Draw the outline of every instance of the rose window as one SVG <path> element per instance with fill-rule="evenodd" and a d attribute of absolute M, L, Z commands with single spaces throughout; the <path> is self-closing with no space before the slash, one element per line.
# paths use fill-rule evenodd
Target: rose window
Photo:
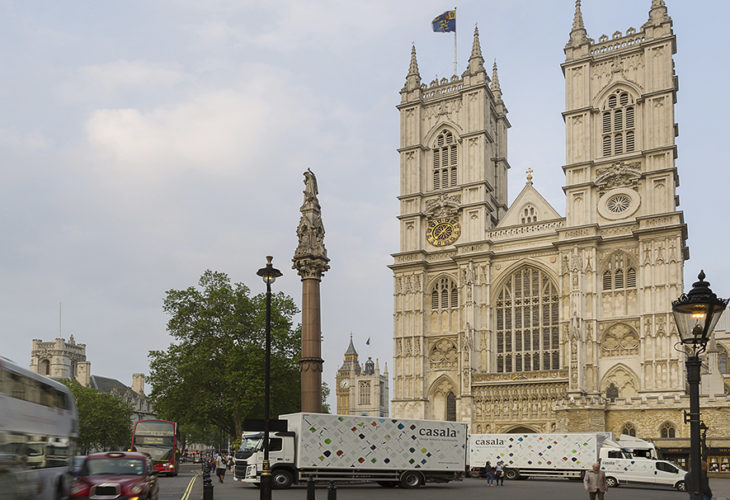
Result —
<path fill-rule="evenodd" d="M 611 212 L 616 213 L 621 213 L 627 210 L 631 204 L 631 200 L 629 196 L 624 194 L 619 194 L 612 197 L 607 201 L 607 207 Z"/>

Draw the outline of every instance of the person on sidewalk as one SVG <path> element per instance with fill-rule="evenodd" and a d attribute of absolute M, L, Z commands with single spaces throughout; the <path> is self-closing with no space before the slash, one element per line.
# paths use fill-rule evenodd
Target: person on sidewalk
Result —
<path fill-rule="evenodd" d="M 590 500 L 604 500 L 604 495 L 608 488 L 607 486 L 605 472 L 600 470 L 600 465 L 596 463 L 592 465 L 592 470 L 586 471 L 584 478 L 585 491 L 588 492 Z"/>
<path fill-rule="evenodd" d="M 490 461 L 487 461 L 485 467 L 485 471 L 487 480 L 487 484 L 490 488 L 491 487 L 495 486 L 494 481 L 494 468 L 491 464 Z"/>
<path fill-rule="evenodd" d="M 216 474 L 219 479 L 220 483 L 223 483 L 227 466 L 226 451 L 222 451 L 216 458 Z"/>
<path fill-rule="evenodd" d="M 496 466 L 495 469 L 495 483 L 500 486 L 504 486 L 504 462 L 500 461 L 498 461 Z"/>

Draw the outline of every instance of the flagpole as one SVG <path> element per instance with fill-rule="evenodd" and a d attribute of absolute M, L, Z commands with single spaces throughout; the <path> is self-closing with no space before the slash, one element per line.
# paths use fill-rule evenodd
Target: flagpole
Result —
<path fill-rule="evenodd" d="M 457 73 L 457 39 L 456 34 L 457 32 L 455 27 L 454 32 L 454 74 L 456 77 Z M 454 8 L 454 13 L 455 23 L 456 21 L 456 5 Z"/>

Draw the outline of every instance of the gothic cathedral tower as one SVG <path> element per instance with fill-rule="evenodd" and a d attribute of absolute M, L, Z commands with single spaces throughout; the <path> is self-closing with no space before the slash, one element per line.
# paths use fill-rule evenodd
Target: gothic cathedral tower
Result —
<path fill-rule="evenodd" d="M 683 263 L 688 257 L 686 224 L 678 205 L 674 108 L 678 86 L 673 63 L 676 41 L 664 0 L 652 0 L 646 24 L 594 40 L 588 37 L 578 0 L 562 67 L 565 79 L 565 217 L 561 216 L 535 188 L 530 170 L 523 191 L 507 206 L 507 112 L 494 66 L 491 80 L 486 73 L 476 29 L 468 67 L 462 75 L 422 85 L 414 48 L 400 103 L 400 250 L 394 256 L 394 366 L 392 416 L 469 422 L 471 432 L 625 432 L 653 439 L 686 437 L 683 355 L 672 347 L 679 341 L 671 312 L 671 302 L 683 292 Z M 703 407 L 719 432 L 730 426 L 727 400 L 708 392 Z M 537 175 L 554 175 L 559 167 L 544 164 Z"/>
<path fill-rule="evenodd" d="M 456 247 L 484 240 L 485 231 L 495 227 L 507 209 L 507 131 L 510 126 L 497 77 L 496 62 L 491 80 L 485 69 L 478 32 L 475 28 L 472 49 L 467 68 L 462 75 L 432 81 L 429 86 L 421 83 L 414 46 L 411 55 L 410 65 L 399 106 L 401 124 L 400 155 L 400 253 L 394 255 L 395 299 L 395 364 L 393 414 L 424 418 L 456 418 L 456 400 L 466 401 L 470 393 L 471 360 L 468 346 L 475 323 L 473 301 L 459 305 L 459 288 L 467 286 L 468 272 L 465 262 L 458 262 Z M 429 371 L 426 358 L 427 349 L 444 355 L 437 363 L 449 372 L 449 376 Z M 435 392 L 431 390 L 436 378 L 442 378 Z M 468 406 L 461 404 L 468 415 Z"/>

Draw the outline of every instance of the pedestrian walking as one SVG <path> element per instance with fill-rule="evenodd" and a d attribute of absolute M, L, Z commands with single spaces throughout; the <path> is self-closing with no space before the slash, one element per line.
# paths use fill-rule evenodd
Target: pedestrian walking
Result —
<path fill-rule="evenodd" d="M 216 459 L 216 474 L 219 479 L 220 483 L 223 483 L 225 475 L 227 464 L 226 452 L 222 451 Z"/>
<path fill-rule="evenodd" d="M 494 481 L 494 468 L 491 464 L 490 461 L 487 461 L 485 466 L 485 470 L 487 481 L 487 485 L 490 487 L 495 486 Z"/>
<path fill-rule="evenodd" d="M 504 484 L 504 462 L 500 461 L 496 464 L 495 471 L 495 483 L 499 485 L 499 486 L 503 486 Z"/>
<path fill-rule="evenodd" d="M 596 463 L 592 465 L 592 470 L 586 471 L 584 478 L 585 491 L 588 492 L 590 500 L 604 500 L 604 495 L 608 488 L 607 486 L 605 472 L 600 470 L 600 465 Z"/>
<path fill-rule="evenodd" d="M 701 475 L 700 479 L 701 483 L 698 488 L 695 482 L 694 473 L 690 470 L 685 475 L 685 482 L 686 490 L 689 494 L 690 500 L 695 498 L 695 492 L 699 491 L 702 495 L 704 500 L 712 500 L 712 493 L 707 476 L 707 462 L 703 461 L 701 463 Z"/>

